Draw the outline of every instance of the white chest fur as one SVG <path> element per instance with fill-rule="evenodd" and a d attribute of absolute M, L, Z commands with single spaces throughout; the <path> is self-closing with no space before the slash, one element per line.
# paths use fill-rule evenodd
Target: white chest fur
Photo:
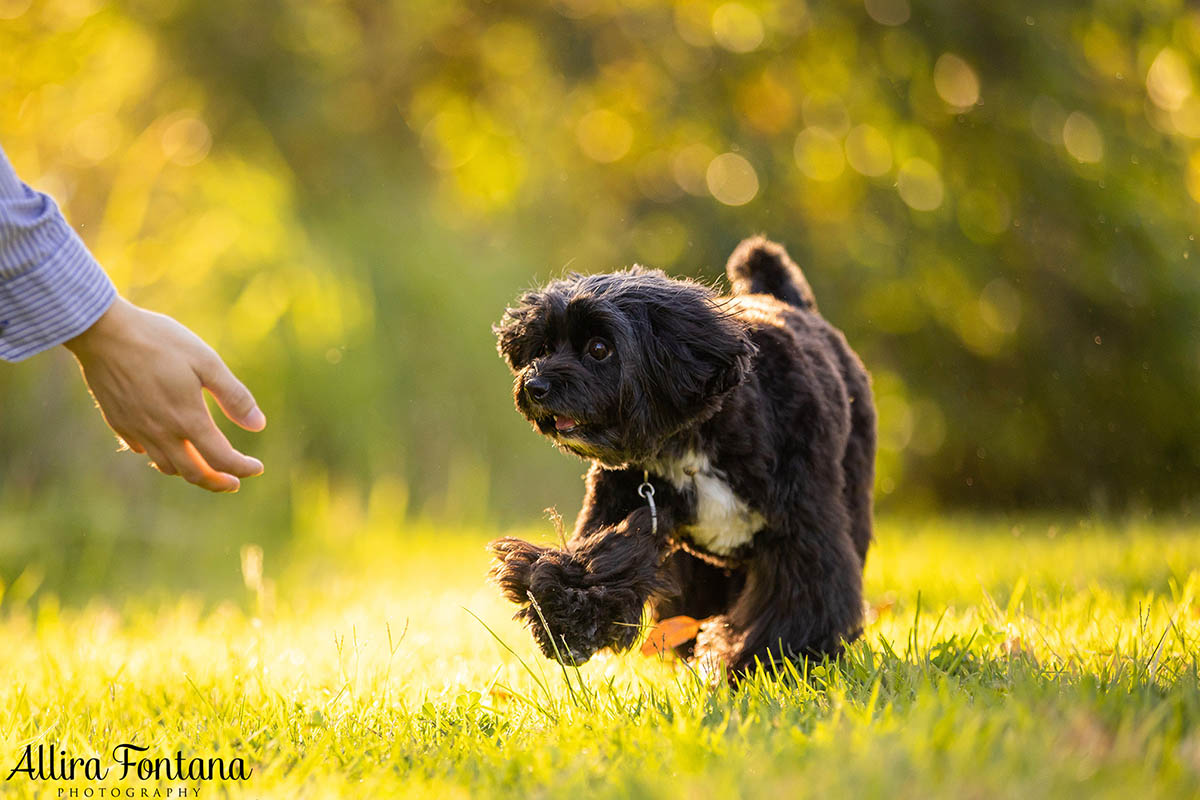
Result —
<path fill-rule="evenodd" d="M 765 520 L 758 512 L 751 509 L 733 490 L 720 470 L 714 469 L 706 455 L 689 452 L 681 458 L 656 465 L 658 471 L 680 491 L 692 491 L 696 504 L 696 521 L 681 531 L 698 546 L 714 554 L 728 555 L 738 548 L 750 542 L 755 534 L 765 525 Z"/>

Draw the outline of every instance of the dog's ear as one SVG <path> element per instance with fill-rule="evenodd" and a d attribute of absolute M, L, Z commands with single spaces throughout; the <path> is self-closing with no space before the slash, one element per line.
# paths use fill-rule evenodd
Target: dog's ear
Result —
<path fill-rule="evenodd" d="M 657 374 L 660 396 L 666 397 L 677 412 L 690 416 L 700 412 L 717 398 L 743 382 L 748 374 L 755 349 L 742 322 L 724 309 L 706 288 L 693 284 L 680 287 L 667 298 L 668 302 L 649 304 L 648 315 L 651 331 L 648 367 Z"/>
<path fill-rule="evenodd" d="M 546 334 L 546 322 L 543 310 L 543 296 L 536 292 L 528 292 L 521 297 L 516 305 L 507 309 L 499 323 L 493 325 L 492 329 L 497 339 L 497 349 L 514 373 L 533 360 L 541 350 Z"/>

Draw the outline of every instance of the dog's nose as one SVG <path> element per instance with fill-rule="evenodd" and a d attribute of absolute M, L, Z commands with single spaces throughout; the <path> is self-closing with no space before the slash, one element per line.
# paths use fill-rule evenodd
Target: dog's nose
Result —
<path fill-rule="evenodd" d="M 551 389 L 550 382 L 545 378 L 536 376 L 526 380 L 524 386 L 526 392 L 533 400 L 538 401 L 544 399 Z"/>

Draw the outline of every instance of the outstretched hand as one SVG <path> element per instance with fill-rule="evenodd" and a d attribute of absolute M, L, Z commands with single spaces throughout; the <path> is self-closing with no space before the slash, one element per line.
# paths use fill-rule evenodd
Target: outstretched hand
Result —
<path fill-rule="evenodd" d="M 246 430 L 261 431 L 267 422 L 248 389 L 230 372 L 216 352 L 186 327 L 167 316 L 144 310 L 119 297 L 91 328 L 65 344 L 78 359 L 85 380 L 108 425 L 132 451 L 147 455 L 156 469 L 167 475 L 179 475 L 189 482 L 215 492 L 234 492 L 240 488 L 240 479 L 263 473 L 261 461 L 236 451 L 216 425 L 203 399 L 202 389 L 208 389 L 228 418 Z"/>

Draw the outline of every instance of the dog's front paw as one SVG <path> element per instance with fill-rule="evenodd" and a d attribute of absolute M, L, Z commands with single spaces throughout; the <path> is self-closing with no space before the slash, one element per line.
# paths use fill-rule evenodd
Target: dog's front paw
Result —
<path fill-rule="evenodd" d="M 490 576 L 501 589 L 505 596 L 512 602 L 523 605 L 528 603 L 530 585 L 534 565 L 543 553 L 550 550 L 513 537 L 505 537 L 492 542 L 487 546 L 496 560 L 491 569 Z"/>
<path fill-rule="evenodd" d="M 488 545 L 496 560 L 491 570 L 491 577 L 509 600 L 521 607 L 515 616 L 526 623 L 544 654 L 550 658 L 558 658 L 569 664 L 582 664 L 603 644 L 595 641 L 595 633 L 599 626 L 586 584 L 586 566 L 566 552 L 536 545 L 520 539 L 508 537 L 494 541 Z"/>
<path fill-rule="evenodd" d="M 531 604 L 521 612 L 541 649 L 548 658 L 555 658 L 569 665 L 578 665 L 587 661 L 597 651 L 608 646 L 620 646 L 622 642 L 621 629 L 617 624 L 622 611 L 613 601 L 612 593 L 604 586 L 597 584 L 586 563 L 569 553 L 561 551 L 550 551 L 542 555 L 533 568 L 530 589 Z M 630 632 L 636 633 L 636 618 Z"/>
<path fill-rule="evenodd" d="M 597 573 L 584 555 L 535 545 L 515 538 L 504 538 L 491 543 L 490 548 L 497 560 L 490 573 L 508 599 L 521 606 L 515 617 L 526 623 L 544 655 L 571 665 L 583 664 L 597 651 L 605 647 L 626 648 L 632 645 L 637 635 L 643 602 L 636 593 L 618 581 L 616 586 L 609 584 L 610 576 Z"/>

